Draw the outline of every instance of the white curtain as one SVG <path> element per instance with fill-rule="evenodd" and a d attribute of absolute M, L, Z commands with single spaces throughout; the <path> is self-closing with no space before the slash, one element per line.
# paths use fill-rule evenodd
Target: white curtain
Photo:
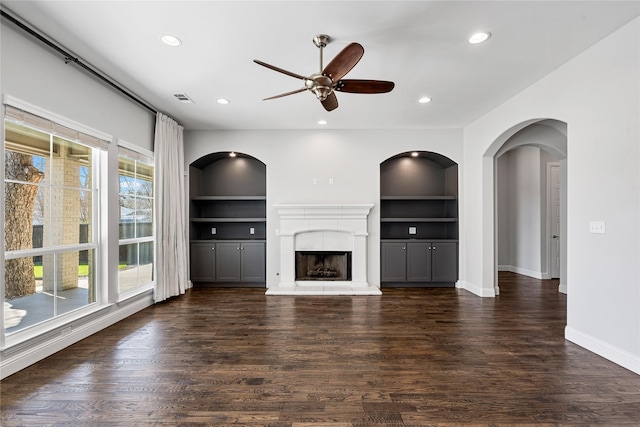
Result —
<path fill-rule="evenodd" d="M 170 117 L 157 112 L 155 131 L 154 150 L 155 157 L 156 215 L 156 283 L 154 291 L 154 299 L 156 303 L 177 295 L 184 294 L 189 285 L 187 270 L 187 244 L 185 210 L 184 163 L 183 144 L 183 127 Z"/>

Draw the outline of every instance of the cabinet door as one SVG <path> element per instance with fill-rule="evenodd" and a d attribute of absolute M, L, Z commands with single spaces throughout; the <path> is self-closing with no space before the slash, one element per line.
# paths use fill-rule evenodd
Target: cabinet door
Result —
<path fill-rule="evenodd" d="M 432 280 L 435 282 L 455 282 L 458 278 L 457 270 L 458 266 L 457 247 L 457 243 L 446 242 L 442 243 L 432 243 Z"/>
<path fill-rule="evenodd" d="M 431 258 L 432 254 L 431 243 L 423 242 L 409 242 L 407 245 L 407 282 L 428 282 L 432 280 L 432 262 Z"/>
<path fill-rule="evenodd" d="M 190 276 L 192 281 L 215 281 L 215 243 L 191 243 L 190 259 L 191 263 Z"/>
<path fill-rule="evenodd" d="M 266 258 L 265 243 L 259 242 L 242 242 L 240 251 L 241 257 L 241 280 L 249 282 L 261 282 L 266 281 L 266 271 L 265 260 Z"/>
<path fill-rule="evenodd" d="M 216 245 L 216 281 L 221 282 L 237 282 L 241 280 L 240 246 L 241 248 L 240 242 L 218 242 Z"/>
<path fill-rule="evenodd" d="M 381 242 L 381 262 L 382 266 L 381 271 L 381 282 L 402 282 L 406 281 L 406 244 L 402 242 Z"/>

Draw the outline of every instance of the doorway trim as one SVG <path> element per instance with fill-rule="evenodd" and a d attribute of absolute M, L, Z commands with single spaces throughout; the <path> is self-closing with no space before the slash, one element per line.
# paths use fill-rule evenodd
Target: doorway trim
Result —
<path fill-rule="evenodd" d="M 497 158 L 505 152 L 517 146 L 509 143 L 510 139 L 517 133 L 532 125 L 538 124 L 548 126 L 555 129 L 564 136 L 564 145 L 542 140 L 535 144 L 521 144 L 525 145 L 533 145 L 551 152 L 555 157 L 562 159 L 561 163 L 564 167 L 563 177 L 566 177 L 567 139 L 567 122 L 551 118 L 538 118 L 524 121 L 516 124 L 499 135 L 487 149 L 483 156 L 482 190 L 483 198 L 483 233 L 493 238 L 483 239 L 483 252 L 489 255 L 483 259 L 482 270 L 483 283 L 493 285 L 493 295 L 499 295 L 498 272 L 498 252 L 497 201 Z M 561 276 L 566 277 L 566 272 L 561 272 Z"/>
<path fill-rule="evenodd" d="M 557 276 L 553 267 L 553 259 L 555 255 L 555 251 L 553 248 L 556 239 L 562 239 L 561 228 L 554 231 L 554 216 L 553 211 L 557 208 L 558 212 L 557 214 L 558 226 L 560 226 L 562 219 L 560 211 L 561 207 L 560 194 L 558 197 L 557 206 L 554 205 L 553 188 L 554 182 L 553 171 L 557 167 L 559 175 L 561 170 L 560 162 L 546 162 L 546 209 L 547 213 L 546 218 L 546 247 L 547 262 L 546 260 L 547 270 L 542 279 L 547 279 L 560 278 L 562 266 L 560 259 L 557 264 Z M 559 258 L 561 255 L 561 248 L 559 248 Z"/>

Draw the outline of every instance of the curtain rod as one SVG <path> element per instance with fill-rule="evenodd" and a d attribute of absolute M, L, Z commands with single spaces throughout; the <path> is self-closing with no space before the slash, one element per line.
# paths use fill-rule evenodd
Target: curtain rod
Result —
<path fill-rule="evenodd" d="M 121 86 L 120 84 L 84 63 L 79 59 L 51 40 L 42 35 L 14 17 L 0 9 L 1 16 L 14 24 L 21 29 L 42 42 L 59 53 L 64 56 L 65 64 L 74 63 L 127 97 L 153 113 L 157 114 L 158 110 L 154 108 Z"/>

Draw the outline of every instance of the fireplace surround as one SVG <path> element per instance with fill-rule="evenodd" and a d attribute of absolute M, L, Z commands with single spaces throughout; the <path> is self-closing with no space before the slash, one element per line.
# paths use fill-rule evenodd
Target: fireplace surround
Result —
<path fill-rule="evenodd" d="M 266 295 L 381 295 L 380 288 L 368 284 L 367 273 L 368 248 L 367 243 L 367 217 L 374 204 L 278 204 L 274 205 L 279 217 L 279 227 L 276 232 L 280 240 L 280 281 L 277 285 L 268 287 Z M 350 276 L 319 281 L 317 277 L 296 277 L 297 252 L 330 254 L 337 253 L 350 253 Z M 331 275 L 331 271 L 326 271 L 326 275 Z"/>

